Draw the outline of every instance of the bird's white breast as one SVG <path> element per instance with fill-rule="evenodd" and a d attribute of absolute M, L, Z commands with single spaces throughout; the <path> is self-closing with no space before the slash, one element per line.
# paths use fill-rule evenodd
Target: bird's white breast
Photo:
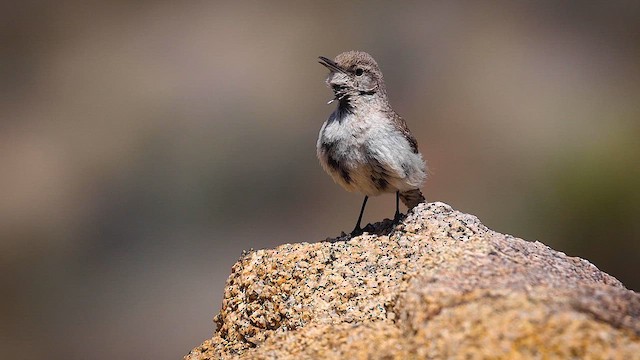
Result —
<path fill-rule="evenodd" d="M 367 195 L 377 195 L 384 192 L 404 191 L 417 188 L 423 183 L 426 177 L 424 161 L 419 153 L 414 153 L 410 144 L 401 131 L 381 112 L 367 112 L 369 116 L 361 116 L 357 113 L 345 113 L 339 119 L 337 110 L 324 124 L 321 130 L 317 145 L 318 156 L 324 168 L 334 179 L 348 191 L 358 191 Z M 379 183 L 383 180 L 388 183 L 388 187 L 382 189 Z M 348 179 L 345 179 L 344 173 L 348 173 Z M 331 161 L 337 163 L 339 167 L 335 166 Z"/>

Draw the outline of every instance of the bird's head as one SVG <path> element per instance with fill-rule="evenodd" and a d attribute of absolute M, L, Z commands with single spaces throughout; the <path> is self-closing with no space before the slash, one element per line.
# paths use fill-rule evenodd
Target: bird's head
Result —
<path fill-rule="evenodd" d="M 326 81 L 327 85 L 331 87 L 337 100 L 343 100 L 350 97 L 384 94 L 385 92 L 383 77 L 378 65 L 371 55 L 365 52 L 359 51 L 348 51 L 340 54 L 333 60 L 321 56 L 319 62 L 330 70 L 329 74 Z"/>

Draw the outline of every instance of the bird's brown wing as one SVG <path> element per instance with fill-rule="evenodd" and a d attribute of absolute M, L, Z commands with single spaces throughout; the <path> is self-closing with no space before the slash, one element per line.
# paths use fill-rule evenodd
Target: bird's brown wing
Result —
<path fill-rule="evenodd" d="M 413 152 L 417 154 L 418 152 L 418 146 L 417 141 L 414 136 L 410 132 L 406 123 L 404 119 L 394 112 L 390 116 L 398 126 L 400 130 L 409 143 Z"/>

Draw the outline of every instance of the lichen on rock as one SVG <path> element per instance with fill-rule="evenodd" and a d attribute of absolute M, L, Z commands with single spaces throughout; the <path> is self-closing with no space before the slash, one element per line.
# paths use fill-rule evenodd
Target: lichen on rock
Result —
<path fill-rule="evenodd" d="M 618 281 L 585 260 L 566 256 L 538 242 L 529 242 L 487 229 L 476 217 L 456 211 L 444 203 L 419 204 L 400 225 L 394 226 L 388 220 L 371 226 L 372 232 L 347 240 L 291 244 L 246 253 L 233 267 L 225 288 L 222 308 L 213 321 L 218 325 L 213 337 L 191 351 L 184 359 L 307 359 L 352 357 L 378 359 L 445 358 L 455 357 L 492 358 L 536 357 L 543 358 L 640 358 L 640 295 L 627 289 Z"/>

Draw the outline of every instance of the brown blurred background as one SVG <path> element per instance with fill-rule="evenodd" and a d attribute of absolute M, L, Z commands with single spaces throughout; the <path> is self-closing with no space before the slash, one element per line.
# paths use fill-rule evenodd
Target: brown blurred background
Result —
<path fill-rule="evenodd" d="M 0 357 L 27 359 L 178 359 L 214 332 L 212 317 L 220 307 L 224 282 L 242 249 L 271 247 L 288 242 L 315 242 L 353 228 L 362 196 L 344 192 L 322 170 L 315 157 L 316 133 L 335 105 L 326 105 L 332 93 L 323 85 L 327 70 L 317 63 L 317 55 L 332 57 L 349 48 L 368 51 L 377 59 L 385 75 L 392 104 L 415 134 L 432 173 L 424 191 L 430 201 L 438 200 L 475 215 L 494 230 L 545 243 L 570 255 L 584 257 L 636 290 L 640 290 L 640 6 L 638 1 L 598 2 L 561 1 L 521 2 L 276 2 L 148 1 L 4 1 L 0 8 L 0 286 Z M 371 199 L 364 219 L 369 223 L 393 216 L 393 195 Z"/>

